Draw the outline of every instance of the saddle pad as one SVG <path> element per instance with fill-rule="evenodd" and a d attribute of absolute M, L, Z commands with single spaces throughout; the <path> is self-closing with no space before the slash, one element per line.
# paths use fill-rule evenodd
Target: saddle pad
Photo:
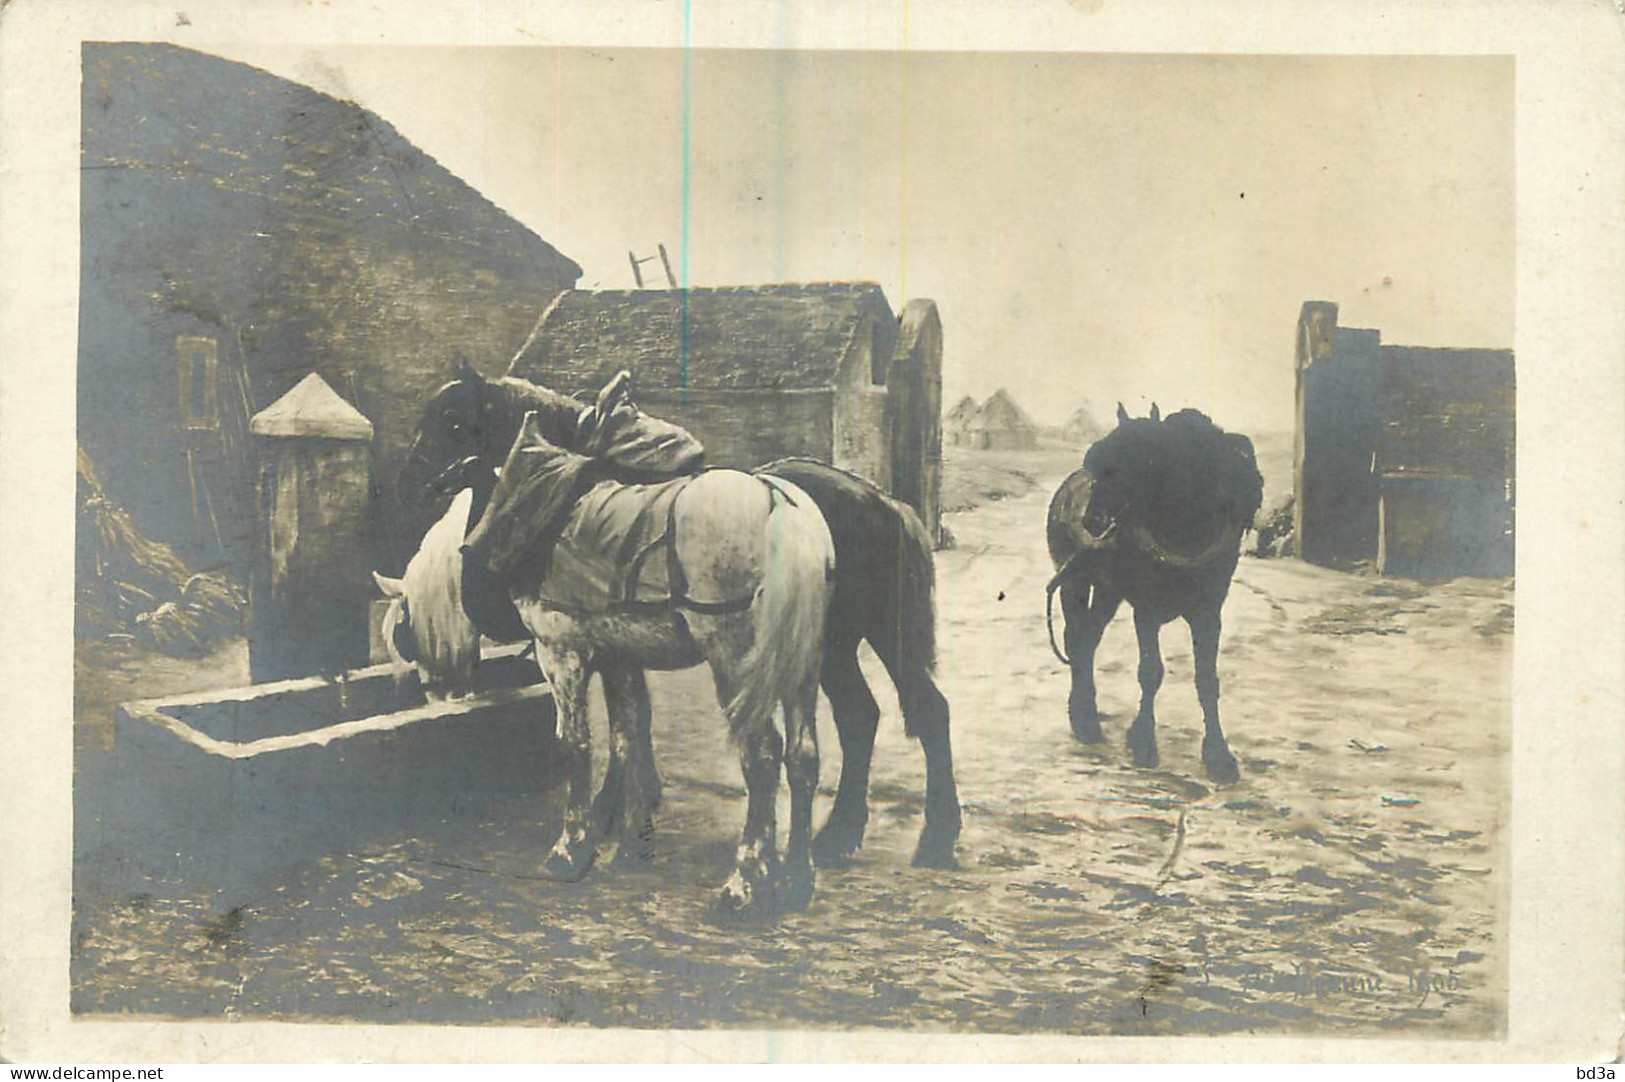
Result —
<path fill-rule="evenodd" d="M 540 587 L 542 600 L 569 610 L 603 612 L 630 602 L 660 604 L 671 600 L 668 572 L 668 533 L 674 501 L 691 478 L 679 478 L 655 484 L 625 485 L 610 480 L 597 483 L 578 499 L 554 544 L 547 574 Z"/>

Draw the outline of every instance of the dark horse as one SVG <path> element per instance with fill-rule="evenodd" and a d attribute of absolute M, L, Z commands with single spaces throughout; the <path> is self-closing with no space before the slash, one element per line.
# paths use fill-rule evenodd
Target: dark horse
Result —
<path fill-rule="evenodd" d="M 846 859 L 861 845 L 868 817 L 868 781 L 880 710 L 858 664 L 858 647 L 866 640 L 884 665 L 898 693 L 906 732 L 921 742 L 927 766 L 925 821 L 913 862 L 925 866 L 951 866 L 961 823 L 949 734 L 949 705 L 935 683 L 935 569 L 930 536 L 916 513 L 859 477 L 813 459 L 787 458 L 758 470 L 797 485 L 810 497 L 829 526 L 837 561 L 827 623 L 820 683 L 830 702 L 842 750 L 842 769 L 834 805 L 812 848 L 817 863 L 826 866 Z M 587 406 L 519 378 L 485 379 L 465 361 L 459 362 L 452 381 L 439 388 L 426 404 L 401 477 L 400 490 L 407 498 L 431 499 L 437 478 L 472 456 L 487 468 L 501 467 L 528 410 L 572 418 Z M 567 448 L 570 423 L 559 423 L 550 437 Z"/>
<path fill-rule="evenodd" d="M 1238 561 L 1241 536 L 1252 524 L 1262 498 L 1262 483 L 1251 442 L 1243 435 L 1226 433 L 1202 413 L 1187 408 L 1162 420 L 1154 404 L 1149 419 L 1131 419 L 1119 404 L 1117 428 L 1089 448 L 1081 468 L 1064 481 L 1051 501 L 1047 530 L 1050 553 L 1057 571 L 1049 586 L 1050 602 L 1058 591 L 1065 620 L 1066 662 L 1073 672 L 1068 714 L 1074 736 L 1083 744 L 1103 741 L 1094 680 L 1094 655 L 1102 633 L 1124 599 L 1132 606 L 1139 647 L 1140 706 L 1126 737 L 1136 767 L 1158 766 L 1153 703 L 1165 673 L 1158 642 L 1161 626 L 1180 617 L 1188 623 L 1192 637 L 1196 686 L 1206 725 L 1201 758 L 1208 776 L 1219 785 L 1237 781 L 1240 772 L 1220 727 L 1217 661 L 1222 608 Z"/>

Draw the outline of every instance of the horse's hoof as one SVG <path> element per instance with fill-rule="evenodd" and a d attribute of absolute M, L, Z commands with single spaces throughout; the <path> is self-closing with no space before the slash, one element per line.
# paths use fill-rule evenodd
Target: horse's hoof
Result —
<path fill-rule="evenodd" d="M 573 849 L 562 845 L 555 847 L 543 864 L 548 875 L 555 879 L 567 882 L 576 882 L 583 878 L 595 862 L 597 854 L 595 847 Z"/>
<path fill-rule="evenodd" d="M 1206 774 L 1215 785 L 1220 786 L 1232 785 L 1239 781 L 1240 775 L 1238 762 L 1228 748 L 1223 748 L 1213 751 L 1204 748 L 1202 757 Z"/>
<path fill-rule="evenodd" d="M 1160 757 L 1154 737 L 1147 740 L 1136 739 L 1132 734 L 1127 742 L 1131 755 L 1133 765 L 1137 768 L 1148 769 L 1157 768 L 1160 764 Z"/>
<path fill-rule="evenodd" d="M 741 917 L 762 912 L 770 907 L 772 891 L 767 880 L 755 880 L 736 869 L 723 886 L 719 898 L 719 910 L 724 916 Z"/>
<path fill-rule="evenodd" d="M 935 830 L 928 825 L 921 835 L 912 859 L 913 867 L 949 869 L 957 867 L 957 862 L 954 851 L 957 838 L 957 831 Z"/>
<path fill-rule="evenodd" d="M 1069 721 L 1072 734 L 1077 741 L 1083 744 L 1098 744 L 1105 740 L 1100 724 L 1100 714 L 1096 708 L 1069 704 Z"/>
<path fill-rule="evenodd" d="M 820 867 L 834 867 L 847 863 L 861 845 L 865 823 L 852 824 L 849 820 L 838 820 L 832 817 L 816 836 L 812 845 L 813 862 Z"/>
<path fill-rule="evenodd" d="M 1071 723 L 1071 732 L 1077 742 L 1086 745 L 1095 745 L 1105 742 L 1105 737 L 1097 719 L 1083 723 L 1075 719 Z"/>
<path fill-rule="evenodd" d="M 786 913 L 804 911 L 810 903 L 814 891 L 815 873 L 810 860 L 804 858 L 799 864 L 794 862 L 788 863 L 782 868 L 779 880 L 774 887 L 774 907 L 776 911 Z"/>
<path fill-rule="evenodd" d="M 655 861 L 655 840 L 640 833 L 622 833 L 621 840 L 614 849 L 614 863 L 617 868 L 644 868 Z"/>

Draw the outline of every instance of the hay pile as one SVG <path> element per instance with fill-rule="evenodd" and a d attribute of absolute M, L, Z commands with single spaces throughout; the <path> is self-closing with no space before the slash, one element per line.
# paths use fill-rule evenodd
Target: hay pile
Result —
<path fill-rule="evenodd" d="M 136 527 L 128 512 L 106 496 L 85 453 L 78 451 L 78 505 L 76 579 L 76 637 L 99 638 L 133 642 L 163 653 L 180 656 L 202 656 L 216 643 L 242 634 L 247 607 L 246 592 L 237 580 L 222 569 L 192 573 L 170 545 L 146 538 Z"/>

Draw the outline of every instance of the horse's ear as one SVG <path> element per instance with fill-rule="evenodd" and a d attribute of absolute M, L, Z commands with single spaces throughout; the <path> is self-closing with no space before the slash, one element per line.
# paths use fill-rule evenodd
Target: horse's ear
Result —
<path fill-rule="evenodd" d="M 1127 424 L 1130 418 L 1122 402 L 1118 402 L 1116 416 L 1119 424 Z"/>
<path fill-rule="evenodd" d="M 1150 410 L 1149 418 L 1153 422 L 1159 422 L 1161 419 L 1159 407 L 1154 401 Z"/>
<path fill-rule="evenodd" d="M 453 381 L 477 380 L 480 378 L 479 374 L 465 355 L 458 354 L 454 362 Z"/>
<path fill-rule="evenodd" d="M 377 571 L 373 571 L 372 575 L 376 585 L 385 596 L 391 598 L 399 598 L 404 596 L 404 582 L 400 579 L 388 577 Z"/>

